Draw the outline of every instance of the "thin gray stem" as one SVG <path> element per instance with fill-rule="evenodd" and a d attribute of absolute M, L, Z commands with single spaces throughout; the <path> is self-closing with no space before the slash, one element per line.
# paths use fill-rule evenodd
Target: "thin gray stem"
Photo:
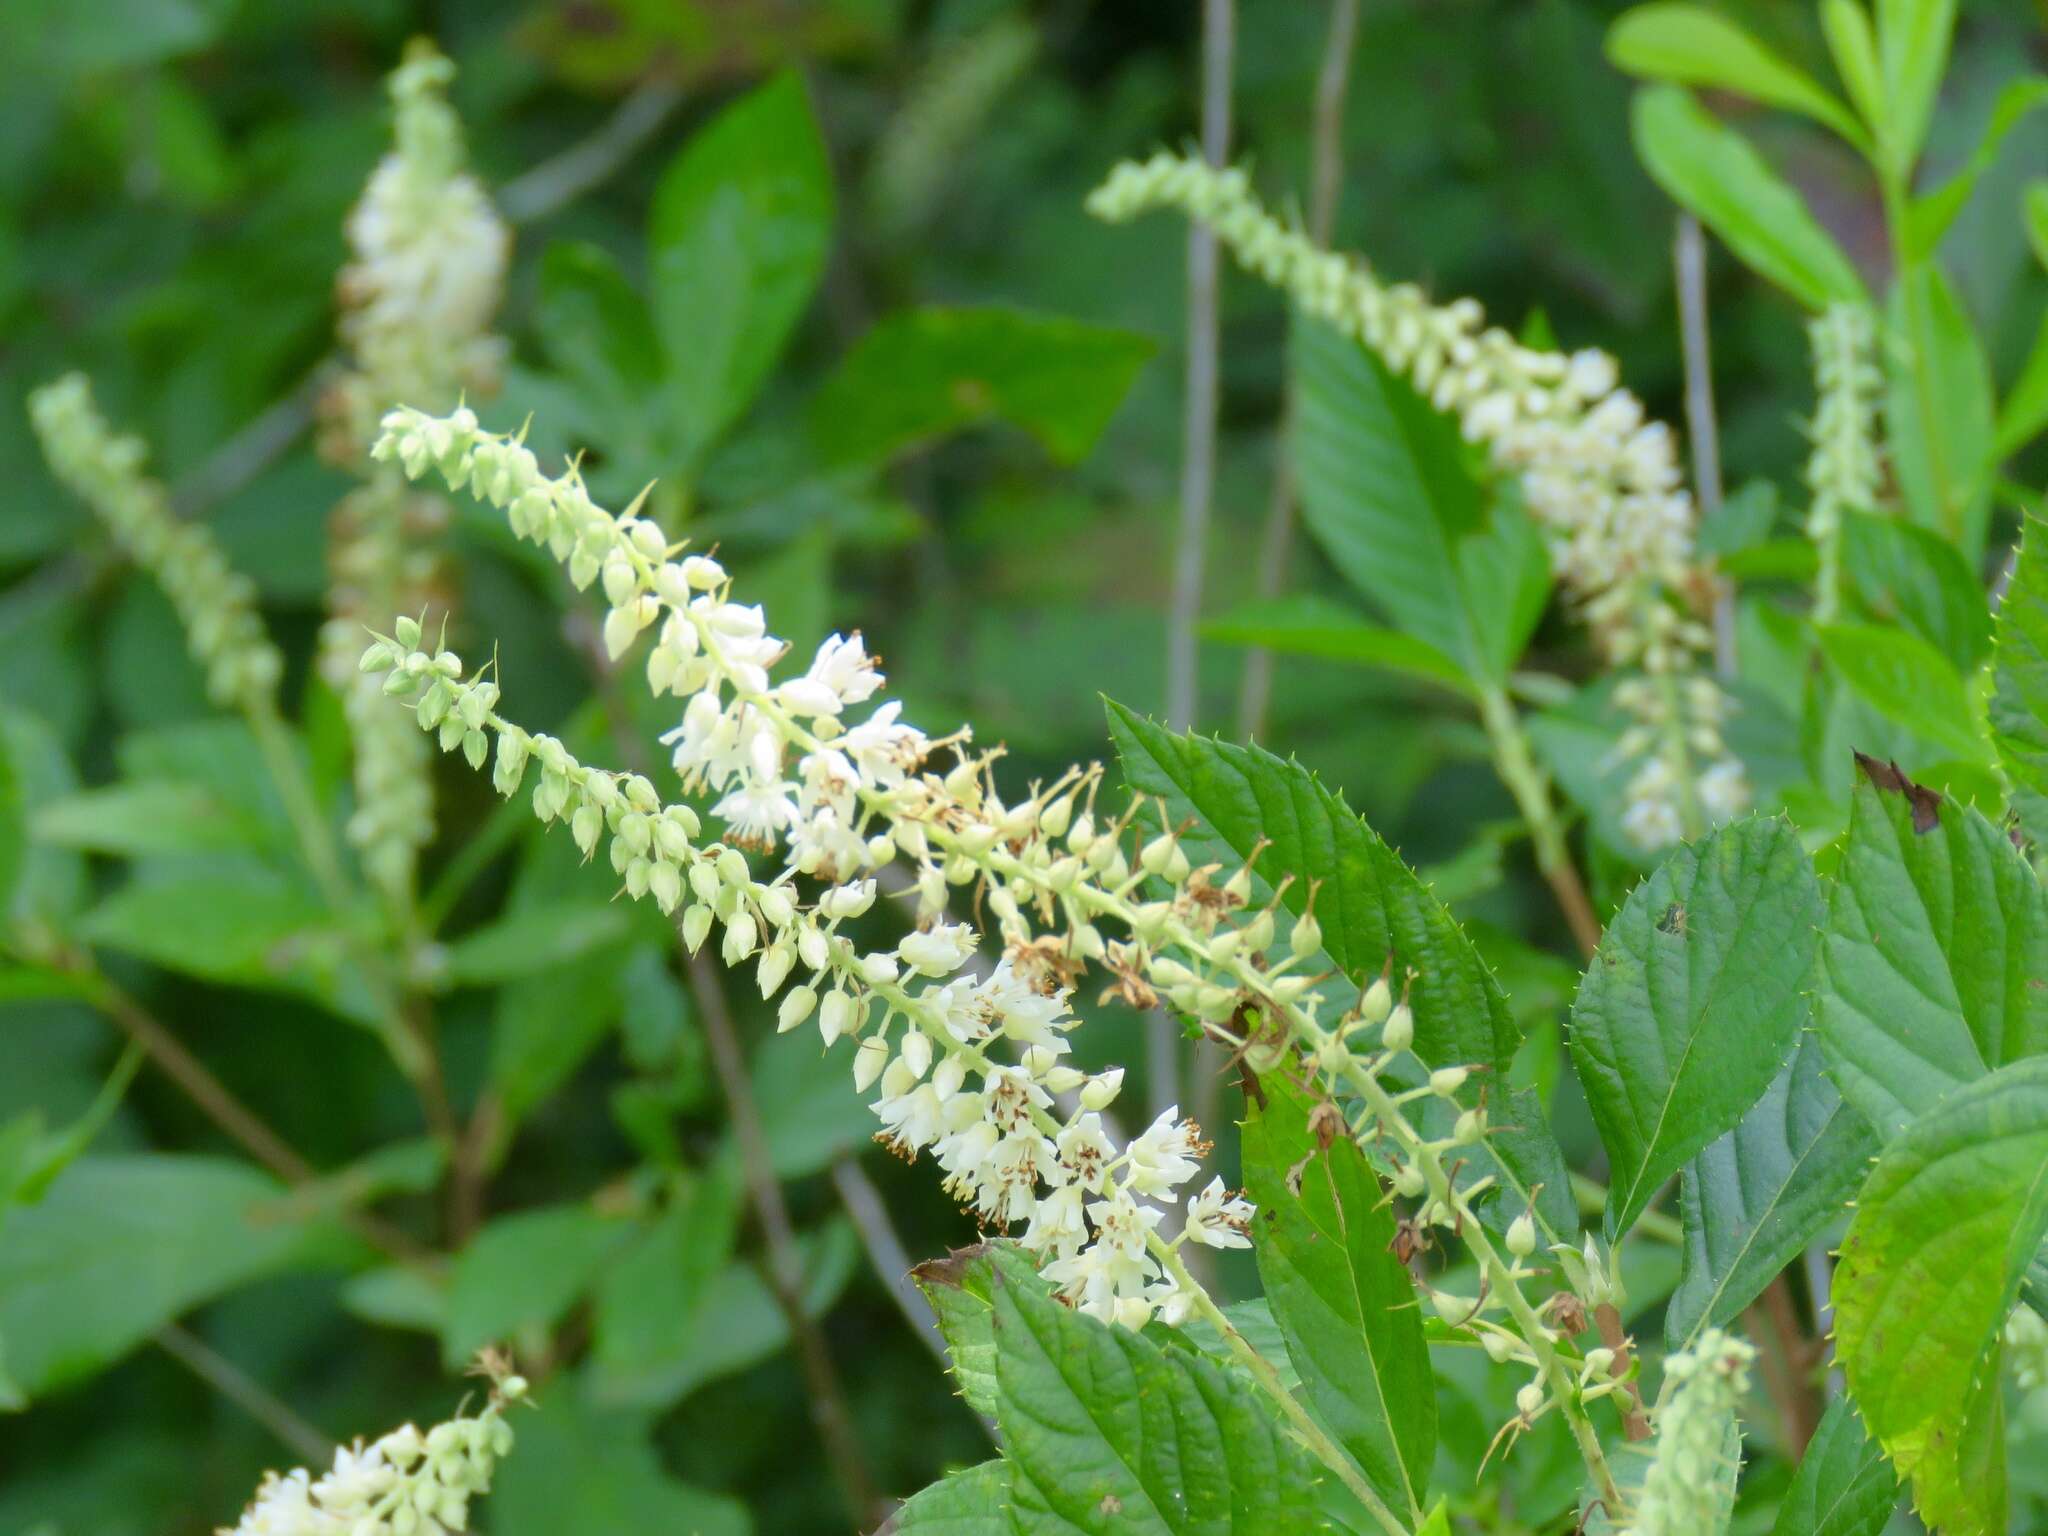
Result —
<path fill-rule="evenodd" d="M 1342 125 L 1359 14 L 1359 0 L 1333 0 L 1314 100 L 1309 231 L 1315 242 L 1328 248 L 1332 241 L 1343 172 Z M 1289 452 L 1294 403 L 1290 392 L 1284 415 L 1258 557 L 1256 592 L 1264 600 L 1278 596 L 1284 583 L 1293 540 L 1295 489 Z M 1243 740 L 1264 734 L 1274 666 L 1271 652 L 1256 647 L 1247 654 L 1238 703 L 1237 734 Z"/>
<path fill-rule="evenodd" d="M 1706 276 L 1706 244 L 1698 219 L 1687 211 L 1678 216 L 1674 245 L 1674 265 L 1680 316 L 1685 382 L 1685 405 L 1697 501 L 1702 520 L 1714 518 L 1723 503 L 1723 490 L 1712 379 Z M 1725 584 L 1716 594 L 1713 618 L 1716 668 L 1724 677 L 1732 675 L 1736 667 L 1734 592 Z"/>
<path fill-rule="evenodd" d="M 336 1446 L 333 1442 L 237 1366 L 176 1323 L 163 1325 L 153 1336 L 156 1343 L 207 1384 L 267 1429 L 304 1464 L 315 1468 L 332 1460 Z"/>

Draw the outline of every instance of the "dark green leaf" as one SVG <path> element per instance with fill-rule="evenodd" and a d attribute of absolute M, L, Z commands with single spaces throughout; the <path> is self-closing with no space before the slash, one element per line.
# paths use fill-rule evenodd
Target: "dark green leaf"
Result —
<path fill-rule="evenodd" d="M 1625 12 L 1608 31 L 1606 55 L 1620 69 L 1645 78 L 1718 89 L 1800 113 L 1827 126 L 1852 143 L 1867 143 L 1867 136 L 1846 107 L 1805 72 L 1785 61 L 1736 23 L 1702 7 L 1675 0 L 1655 0 Z"/>
<path fill-rule="evenodd" d="M 487 986 L 552 971 L 594 951 L 616 944 L 630 933 L 631 919 L 629 911 L 616 905 L 592 906 L 575 900 L 557 903 L 525 905 L 494 922 L 462 936 L 448 945 L 441 979 L 451 986 Z"/>
<path fill-rule="evenodd" d="M 1687 1348 L 1703 1327 L 1727 1325 L 1749 1305 L 1780 1270 L 1842 1213 L 1877 1149 L 1878 1140 L 1823 1073 L 1820 1043 L 1808 1034 L 1791 1060 L 1734 1129 L 1701 1151 L 1682 1171 L 1679 1204 L 1685 1235 L 1685 1269 L 1666 1311 L 1666 1339 L 1672 1349 Z"/>
<path fill-rule="evenodd" d="M 1679 848 L 1631 895 L 1608 929 L 1573 1004 L 1570 1038 L 1571 1056 L 1608 1154 L 1611 1180 L 1606 1226 L 1611 1240 L 1627 1230 L 1664 1182 L 1711 1142 L 1733 1128 L 1789 1059 L 1811 1005 L 1806 989 L 1821 912 L 1820 891 L 1795 829 L 1783 820 L 1752 817 L 1721 828 L 1700 843 Z"/>
<path fill-rule="evenodd" d="M 1011 1462 L 1015 1536 L 1060 1536 L 1113 1531 L 1123 1536 L 1294 1536 L 1319 1525 L 1311 1472 L 1304 1454 L 1245 1380 L 1193 1351 L 1166 1351 L 1138 1334 L 1094 1320 L 1058 1303 L 1023 1258 L 1003 1248 L 993 1252 L 998 1417 Z"/>
<path fill-rule="evenodd" d="M 954 1251 L 944 1259 L 919 1264 L 911 1273 L 932 1307 L 946 1343 L 950 1366 L 962 1398 L 977 1412 L 990 1417 L 996 1413 L 996 1372 L 991 1271 L 985 1246 Z"/>
<path fill-rule="evenodd" d="M 1243 1177 L 1259 1213 L 1253 1234 L 1261 1281 L 1313 1410 L 1358 1463 L 1379 1493 L 1396 1511 L 1420 1512 L 1435 1451 L 1437 1401 L 1413 1278 L 1394 1253 L 1395 1217 L 1379 1178 L 1351 1138 L 1342 1135 L 1321 1151 L 1309 1125 L 1310 1103 L 1281 1074 L 1272 1074 L 1263 1083 L 1265 1103 L 1249 1110 L 1242 1141 Z"/>
<path fill-rule="evenodd" d="M 1844 573 L 1860 611 L 1877 624 L 1901 624 L 1940 651 L 1959 672 L 1968 675 L 1982 660 L 1990 647 L 1991 623 L 1984 588 L 1953 546 L 1929 530 L 1892 518 L 1848 511 L 1842 518 L 1842 553 Z"/>
<path fill-rule="evenodd" d="M 1983 1436 L 2000 1393 L 1996 1369 L 1985 1370 L 2029 1264 L 2048 1234 L 2048 1058 L 2015 1062 L 1957 1090 L 1913 1122 L 1886 1148 L 1860 1195 L 1833 1284 L 1836 1355 L 1868 1429 L 1901 1475 L 1913 1477 L 1916 1509 L 1930 1526 L 1950 1536 L 1986 1536 L 2006 1529 L 2002 1444 Z"/>
<path fill-rule="evenodd" d="M 524 1331 L 549 1329 L 585 1292 L 607 1260 L 618 1251 L 631 1230 L 625 1221 L 600 1214 L 586 1204 L 574 1204 L 537 1209 L 497 1218 L 487 1224 L 456 1258 L 452 1272 L 443 1342 L 444 1362 L 459 1367 L 485 1345 L 517 1338 Z"/>
<path fill-rule="evenodd" d="M 1648 86 L 1636 94 L 1632 122 L 1637 150 L 1650 174 L 1679 204 L 1693 212 L 1751 268 L 1788 291 L 1809 309 L 1819 310 L 1834 302 L 1869 302 L 1855 269 L 1798 196 L 1739 134 L 1720 123 L 1679 86 Z"/>
<path fill-rule="evenodd" d="M 888 1528 L 892 1536 L 1010 1536 L 1010 1468 L 999 1458 L 954 1472 L 916 1494 L 897 1511 Z"/>
<path fill-rule="evenodd" d="M 687 145 L 661 178 L 649 217 L 649 262 L 653 315 L 666 359 L 664 401 L 694 460 L 748 407 L 775 363 L 822 275 L 830 239 L 833 200 L 828 157 L 800 75 L 791 71 L 778 75 L 729 108 Z"/>
<path fill-rule="evenodd" d="M 1817 976 L 1817 1022 L 1829 1071 L 1846 1099 L 1888 1140 L 1949 1092 L 1997 1067 L 2048 1048 L 2048 896 L 2010 840 L 1976 811 L 1897 778 L 1882 764 L 1868 764 L 1855 788 L 1849 833 L 1830 892 Z"/>
<path fill-rule="evenodd" d="M 1871 709 L 1937 746 L 1945 754 L 1964 761 L 1984 759 L 1989 751 L 1969 695 L 1954 665 L 1928 642 L 1907 631 L 1866 624 L 1819 625 L 1815 632 L 1826 660 L 1852 691 Z"/>
<path fill-rule="evenodd" d="M 810 410 L 813 442 L 829 468 L 882 463 L 919 444 L 992 421 L 1005 422 L 1032 434 L 1058 462 L 1072 464 L 1085 457 L 1124 399 L 1139 369 L 1155 350 L 1149 339 L 1133 333 L 1011 310 L 931 307 L 896 312 L 866 333 L 821 388 Z"/>
<path fill-rule="evenodd" d="M 322 1252 L 316 1229 L 278 1217 L 281 1186 L 253 1168 L 229 1160 L 192 1156 L 87 1156 L 64 1170 L 41 1203 L 9 1211 L 0 1251 L 0 1335 L 8 1340 L 10 1371 L 31 1397 L 99 1372 L 191 1307 L 269 1274 L 315 1261 Z"/>
<path fill-rule="evenodd" d="M 199 784 L 173 781 L 140 781 L 84 791 L 40 806 L 31 822 L 31 833 L 38 841 L 101 853 L 128 856 L 262 848 L 268 841 L 268 829 Z"/>
<path fill-rule="evenodd" d="M 1261 647 L 1280 654 L 1310 657 L 1396 671 L 1438 685 L 1470 699 L 1475 693 L 1472 683 L 1455 662 L 1427 642 L 1401 632 L 1371 624 L 1339 604 L 1308 594 L 1247 604 L 1201 626 L 1202 638 L 1225 643 Z"/>
<path fill-rule="evenodd" d="M 1489 506 L 1455 422 L 1437 411 L 1365 349 L 1326 325 L 1303 318 L 1292 326 L 1292 370 L 1298 405 L 1291 442 L 1306 524 L 1340 570 L 1372 605 L 1390 615 L 1401 630 L 1448 656 L 1470 677 L 1500 681 L 1516 662 L 1548 594 L 1548 563 L 1533 524 L 1516 505 Z"/>
<path fill-rule="evenodd" d="M 1833 1399 L 1806 1449 L 1793 1483 L 1781 1502 L 1771 1536 L 1879 1536 L 1889 1522 L 1898 1501 L 1898 1484 L 1879 1446 L 1869 1438 L 1848 1397 Z"/>
<path fill-rule="evenodd" d="M 670 1199 L 666 1208 L 605 1271 L 597 1287 L 591 1369 L 594 1379 L 628 1380 L 651 1359 L 659 1358 L 694 1333 L 707 1289 L 732 1256 L 740 1212 L 740 1183 L 735 1169 L 722 1164 Z"/>

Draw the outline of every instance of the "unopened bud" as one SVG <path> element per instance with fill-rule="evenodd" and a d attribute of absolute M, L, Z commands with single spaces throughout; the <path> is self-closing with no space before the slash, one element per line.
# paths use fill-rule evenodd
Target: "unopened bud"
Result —
<path fill-rule="evenodd" d="M 1506 1244 L 1511 1254 L 1518 1258 L 1525 1258 L 1534 1253 L 1537 1242 L 1537 1233 L 1530 1215 L 1526 1212 L 1516 1217 L 1510 1224 L 1506 1236 Z"/>
<path fill-rule="evenodd" d="M 816 990 L 807 984 L 799 984 L 786 994 L 778 1010 L 778 1033 L 786 1033 L 802 1024 L 817 1006 Z"/>

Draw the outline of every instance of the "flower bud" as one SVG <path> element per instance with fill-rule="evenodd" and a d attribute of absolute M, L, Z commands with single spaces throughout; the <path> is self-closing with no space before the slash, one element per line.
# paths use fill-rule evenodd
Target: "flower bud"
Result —
<path fill-rule="evenodd" d="M 1392 1051 L 1405 1051 L 1411 1047 L 1414 1039 L 1414 1022 L 1412 1012 L 1405 1002 L 1398 1005 L 1388 1017 L 1382 1032 L 1382 1043 L 1385 1049 Z"/>
<path fill-rule="evenodd" d="M 800 984 L 786 993 L 778 1010 L 778 1033 L 786 1033 L 802 1024 L 810 1015 L 817 1005 L 817 993 L 809 984 Z"/>
<path fill-rule="evenodd" d="M 1090 1079 L 1080 1092 L 1080 1102 L 1084 1109 L 1100 1111 L 1113 1102 L 1119 1094 L 1125 1075 L 1125 1068 L 1117 1067 Z"/>
<path fill-rule="evenodd" d="M 820 1030 L 825 1044 L 829 1046 L 853 1025 L 855 1012 L 852 1000 L 842 991 L 835 989 L 825 996 L 819 1012 Z"/>
<path fill-rule="evenodd" d="M 757 969 L 757 982 L 764 1000 L 773 996 L 787 978 L 795 962 L 793 946 L 783 941 L 772 944 L 763 953 Z"/>
<path fill-rule="evenodd" d="M 1379 1023 L 1389 1018 L 1394 1002 L 1387 978 L 1383 975 L 1374 981 L 1361 998 L 1358 1010 L 1359 1019 L 1367 1025 Z M 1302 921 L 1306 922 L 1312 920 L 1306 916 Z"/>
<path fill-rule="evenodd" d="M 1451 1098 L 1461 1090 L 1469 1076 L 1469 1070 L 1460 1065 L 1438 1069 L 1430 1074 L 1429 1083 L 1431 1091 L 1440 1097 Z"/>
<path fill-rule="evenodd" d="M 1289 937 L 1290 953 L 1298 960 L 1305 960 L 1317 953 L 1322 947 L 1322 930 L 1312 912 L 1305 912 L 1294 924 Z M 1374 985 L 1385 986 L 1383 980 Z"/>
<path fill-rule="evenodd" d="M 887 1039 L 878 1032 L 862 1040 L 856 1051 L 853 1066 L 853 1079 L 857 1092 L 866 1092 L 880 1076 L 889 1061 L 890 1053 Z"/>
<path fill-rule="evenodd" d="M 1524 1418 L 1533 1418 L 1544 1406 L 1545 1394 L 1540 1384 L 1536 1382 L 1530 1382 L 1519 1389 L 1516 1400 L 1517 1409 Z"/>
<path fill-rule="evenodd" d="M 1534 1252 L 1537 1244 L 1537 1233 L 1531 1216 L 1526 1212 L 1516 1217 L 1510 1224 L 1505 1239 L 1508 1250 L 1517 1258 L 1526 1258 Z"/>
<path fill-rule="evenodd" d="M 709 932 L 714 916 L 710 907 L 702 903 L 696 903 L 689 906 L 685 912 L 681 930 L 686 947 L 693 956 L 700 950 Z"/>

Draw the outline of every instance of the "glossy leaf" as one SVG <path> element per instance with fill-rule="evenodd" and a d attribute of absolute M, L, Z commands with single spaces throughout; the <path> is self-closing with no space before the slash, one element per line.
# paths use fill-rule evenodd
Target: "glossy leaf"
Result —
<path fill-rule="evenodd" d="M 2001 600 L 1996 625 L 1996 656 L 1990 714 L 1994 745 L 2024 831 L 2038 844 L 2048 844 L 2048 524 L 2030 516 L 2023 531 L 2013 569 Z"/>
<path fill-rule="evenodd" d="M 1629 1228 L 1662 1184 L 1702 1149 L 1735 1126 L 1788 1060 L 1811 1007 L 1806 991 L 1821 910 L 1820 890 L 1792 825 L 1781 820 L 1752 817 L 1723 827 L 1696 845 L 1682 846 L 1633 892 L 1610 924 L 1571 1011 L 1570 1053 L 1610 1162 L 1607 1232 L 1611 1240 Z"/>
<path fill-rule="evenodd" d="M 1638 91 L 1631 120 L 1638 152 L 1653 178 L 1681 205 L 1697 215 L 1747 265 L 1815 311 L 1837 302 L 1868 303 L 1863 285 L 1838 245 L 1818 224 L 1796 192 L 1774 172 L 1744 138 L 1715 119 L 1680 86 L 1651 86 Z"/>
<path fill-rule="evenodd" d="M 664 397 L 694 456 L 701 455 L 754 399 L 808 303 L 824 269 L 831 233 L 833 197 L 827 153 L 800 75 L 782 72 L 726 110 L 686 146 L 660 179 L 649 216 L 649 263 L 653 316 L 665 357 Z"/>
<path fill-rule="evenodd" d="M 1549 588 L 1548 562 L 1532 522 L 1509 505 L 1490 509 L 1454 420 L 1438 412 L 1364 348 L 1319 322 L 1298 318 L 1291 333 L 1291 363 L 1298 404 L 1291 440 L 1305 523 L 1338 568 L 1362 595 L 1406 633 L 1451 658 L 1468 677 L 1499 681 L 1511 670 L 1542 610 Z"/>
<path fill-rule="evenodd" d="M 1060 1536 L 1109 1530 L 1136 1536 L 1291 1536 L 1319 1522 L 1312 1477 L 1304 1453 L 1246 1379 L 1191 1351 L 1167 1350 L 1140 1335 L 1080 1314 L 1055 1300 L 1021 1255 L 999 1248 L 992 1253 L 998 1420 L 1012 1468 L 1013 1528 L 1017 1536 Z"/>
<path fill-rule="evenodd" d="M 1351 1138 L 1341 1135 L 1322 1150 L 1310 1128 L 1311 1102 L 1279 1073 L 1263 1079 L 1264 1104 L 1250 1105 L 1241 1143 L 1247 1195 L 1260 1210 L 1252 1236 L 1264 1292 L 1312 1408 L 1359 1465 L 1378 1492 L 1395 1510 L 1421 1510 L 1435 1451 L 1437 1402 L 1414 1280 L 1394 1253 L 1395 1215 L 1380 1179 Z"/>
<path fill-rule="evenodd" d="M 1849 832 L 1830 891 L 1817 976 L 1817 1024 L 1829 1071 L 1847 1100 L 1888 1140 L 1946 1094 L 1998 1067 L 2048 1048 L 2048 896 L 2010 840 L 1976 811 L 1908 782 L 1902 786 L 1884 765 L 1867 765 L 1855 788 Z"/>
<path fill-rule="evenodd" d="M 1947 1536 L 1986 1536 L 2006 1530 L 2001 1444 L 1978 1430 L 1996 1412 L 1997 1372 L 1984 1369 L 2048 1226 L 2048 1058 L 2013 1063 L 1959 1089 L 1914 1121 L 1886 1148 L 1860 1195 L 1833 1284 L 1836 1354 L 1866 1425 L 1901 1474 L 1913 1479 L 1915 1507 L 1929 1525 Z"/>
<path fill-rule="evenodd" d="M 1806 1448 L 1792 1485 L 1781 1501 L 1771 1536 L 1879 1536 L 1890 1520 L 1899 1498 L 1897 1483 L 1880 1447 L 1868 1436 L 1853 1404 L 1847 1397 L 1835 1396 Z"/>
<path fill-rule="evenodd" d="M 1867 142 L 1867 136 L 1847 107 L 1804 71 L 1788 63 L 1739 25 L 1714 11 L 1678 0 L 1656 0 L 1625 12 L 1608 31 L 1606 55 L 1620 69 L 1645 78 L 1722 90 L 1809 116 L 1853 143 Z"/>
<path fill-rule="evenodd" d="M 831 468 L 880 463 L 933 439 L 995 420 L 1031 433 L 1057 461 L 1070 465 L 1084 458 L 1113 417 L 1154 347 L 1149 339 L 1135 333 L 1008 309 L 928 307 L 901 311 L 882 320 L 859 340 L 820 389 L 810 408 L 811 437 L 822 462 Z"/>
<path fill-rule="evenodd" d="M 1824 1073 L 1819 1042 L 1810 1033 L 1801 1040 L 1791 1060 L 1734 1129 L 1704 1148 L 1681 1173 L 1679 1212 L 1684 1231 L 1684 1271 L 1666 1309 L 1665 1332 L 1670 1348 L 1686 1348 L 1704 1327 L 1729 1325 L 1763 1290 L 1773 1277 L 1844 1211 L 1878 1147 L 1877 1138 Z"/>

